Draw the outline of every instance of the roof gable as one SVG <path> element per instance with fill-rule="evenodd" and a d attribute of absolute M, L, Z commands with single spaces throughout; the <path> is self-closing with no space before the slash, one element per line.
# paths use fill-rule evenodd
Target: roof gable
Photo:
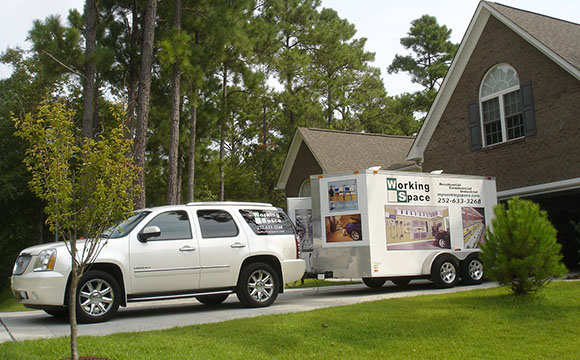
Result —
<path fill-rule="evenodd" d="M 478 6 L 459 47 L 458 51 L 447 73 L 423 124 L 408 154 L 407 159 L 422 162 L 423 154 L 456 87 L 478 42 L 490 15 L 501 22 L 577 79 L 580 80 L 580 47 L 577 40 L 580 36 L 580 25 L 566 21 L 486 1 L 481 1 Z"/>
<path fill-rule="evenodd" d="M 284 188 L 295 164 L 300 146 L 304 143 L 309 149 L 324 173 L 334 173 L 367 168 L 374 166 L 379 166 L 383 169 L 395 170 L 414 165 L 405 159 L 413 141 L 413 137 L 362 133 L 306 128 L 299 128 L 296 132 L 285 160 L 277 185 L 278 190 Z"/>

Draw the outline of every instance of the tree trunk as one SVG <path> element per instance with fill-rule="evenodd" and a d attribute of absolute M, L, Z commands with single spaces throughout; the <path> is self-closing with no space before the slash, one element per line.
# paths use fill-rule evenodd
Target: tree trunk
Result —
<path fill-rule="evenodd" d="M 190 127 L 189 148 L 189 156 L 188 171 L 187 202 L 193 202 L 195 197 L 195 164 L 196 136 L 197 116 L 197 112 L 198 90 L 194 87 L 192 90 L 192 95 L 190 99 L 191 109 Z M 195 29 L 195 45 L 199 44 L 199 30 Z"/>
<path fill-rule="evenodd" d="M 175 203 L 179 204 L 181 202 L 182 196 L 182 192 L 183 172 L 183 168 L 182 163 L 183 165 L 183 160 L 182 156 L 180 156 L 179 161 L 178 171 L 177 182 L 177 195 L 176 193 L 177 202 Z"/>
<path fill-rule="evenodd" d="M 220 124 L 220 137 L 219 160 L 220 185 L 219 194 L 219 201 L 225 201 L 225 143 L 226 131 L 227 109 L 227 68 L 224 64 L 223 75 L 222 102 L 222 114 Z"/>
<path fill-rule="evenodd" d="M 69 319 L 71 334 L 71 360 L 79 360 L 78 351 L 78 328 L 76 314 L 76 307 L 77 291 L 79 279 L 79 270 L 77 262 L 75 260 L 77 255 L 76 242 L 75 240 L 71 240 L 71 264 L 72 268 L 71 273 L 71 281 L 69 291 Z"/>
<path fill-rule="evenodd" d="M 178 194 L 178 174 L 179 140 L 180 106 L 180 63 L 178 58 L 177 61 L 172 65 L 171 112 L 170 142 L 169 145 L 169 164 L 166 203 L 169 205 L 174 205 L 179 203 Z M 180 29 L 181 25 L 181 0 L 174 0 L 174 13 L 173 24 L 176 29 Z"/>
<path fill-rule="evenodd" d="M 137 58 L 136 51 L 139 37 L 137 5 L 135 0 L 132 2 L 132 12 L 131 39 L 130 46 L 129 44 L 130 52 L 129 69 L 128 82 L 127 107 L 126 124 L 128 128 L 128 137 L 132 139 L 135 134 L 135 111 L 137 99 L 136 99 L 138 80 L 138 76 L 137 67 L 135 63 Z"/>
<path fill-rule="evenodd" d="M 192 98 L 190 99 L 191 107 L 190 129 L 189 146 L 189 154 L 188 175 L 187 173 L 188 179 L 187 202 L 193 202 L 195 194 L 194 188 L 195 184 L 195 156 L 196 136 L 197 114 L 197 89 L 194 89 Z"/>
<path fill-rule="evenodd" d="M 134 145 L 134 158 L 138 171 L 136 185 L 141 187 L 142 190 L 134 203 L 137 210 L 146 206 L 145 189 L 145 155 L 147 135 L 150 96 L 151 76 L 151 71 L 153 55 L 155 24 L 157 0 L 148 0 L 145 15 L 143 30 L 143 41 L 139 81 L 136 133 Z"/>
<path fill-rule="evenodd" d="M 94 60 L 94 55 L 96 47 L 96 30 L 97 8 L 97 0 L 86 0 L 86 46 L 84 70 L 83 103 L 82 132 L 82 136 L 90 139 L 93 135 L 94 118 L 93 120 L 94 110 L 94 100 L 96 91 L 95 84 L 95 78 L 96 66 Z"/>

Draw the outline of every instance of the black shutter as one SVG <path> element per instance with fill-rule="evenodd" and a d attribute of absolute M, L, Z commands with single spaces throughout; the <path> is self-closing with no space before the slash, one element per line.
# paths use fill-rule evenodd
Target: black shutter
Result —
<path fill-rule="evenodd" d="M 481 149 L 482 147 L 481 126 L 480 122 L 479 105 L 476 101 L 468 103 L 469 125 L 469 129 L 471 145 L 471 151 L 475 151 Z"/>
<path fill-rule="evenodd" d="M 526 137 L 531 136 L 535 136 L 537 132 L 536 127 L 535 115 L 533 98 L 532 91 L 532 86 L 531 82 L 527 82 L 529 83 L 522 84 L 520 88 L 522 96 L 523 104 L 524 134 Z"/>

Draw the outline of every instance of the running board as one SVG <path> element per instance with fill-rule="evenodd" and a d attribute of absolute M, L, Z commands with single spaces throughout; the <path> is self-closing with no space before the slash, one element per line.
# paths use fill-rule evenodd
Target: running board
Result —
<path fill-rule="evenodd" d="M 207 295 L 212 295 L 231 294 L 235 292 L 232 290 L 223 290 L 219 291 L 201 292 L 180 294 L 166 295 L 159 295 L 147 296 L 133 297 L 127 298 L 127 302 L 140 302 L 147 301 L 166 300 L 179 299 L 190 298 L 198 296 Z"/>

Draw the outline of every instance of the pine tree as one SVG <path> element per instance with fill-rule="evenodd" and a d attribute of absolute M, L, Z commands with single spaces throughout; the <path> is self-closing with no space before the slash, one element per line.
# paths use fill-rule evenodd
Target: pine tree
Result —
<path fill-rule="evenodd" d="M 507 210 L 504 204 L 499 204 L 494 207 L 495 217 L 492 221 L 492 229 L 487 230 L 485 242 L 481 246 L 483 251 L 481 257 L 485 267 L 487 276 L 501 284 L 507 286 L 516 294 L 525 294 L 539 290 L 547 284 L 552 278 L 561 276 L 566 273 L 566 268 L 561 262 L 561 245 L 557 243 L 556 235 L 557 231 L 549 221 L 546 212 L 541 210 L 538 204 L 528 200 L 522 200 L 517 197 L 507 202 Z"/>

